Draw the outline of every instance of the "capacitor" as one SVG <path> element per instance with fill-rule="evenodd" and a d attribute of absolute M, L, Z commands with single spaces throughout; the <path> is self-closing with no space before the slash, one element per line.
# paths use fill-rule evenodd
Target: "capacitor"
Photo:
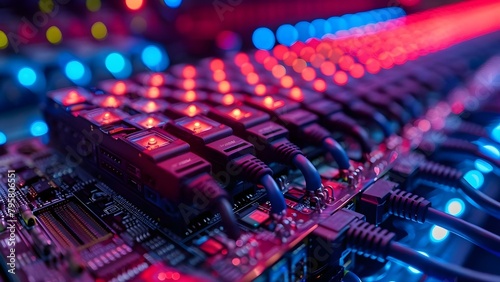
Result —
<path fill-rule="evenodd" d="M 35 225 L 37 221 L 30 208 L 26 205 L 22 205 L 19 207 L 19 211 L 21 215 L 21 216 L 26 224 L 31 227 Z"/>

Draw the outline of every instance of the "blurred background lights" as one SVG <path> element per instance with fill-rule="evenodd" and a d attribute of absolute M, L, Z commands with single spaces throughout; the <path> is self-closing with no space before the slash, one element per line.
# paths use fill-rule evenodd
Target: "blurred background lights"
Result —
<path fill-rule="evenodd" d="M 157 71 L 161 71 L 167 68 L 168 64 L 169 64 L 169 60 L 168 56 L 164 50 L 157 46 L 153 45 L 148 45 L 150 46 L 145 47 L 142 52 L 141 54 L 141 58 L 143 62 L 146 66 L 152 70 Z"/>
<path fill-rule="evenodd" d="M 5 144 L 7 140 L 7 139 L 6 135 L 2 132 L 0 130 L 0 145 Z"/>
<path fill-rule="evenodd" d="M 99 0 L 86 0 L 86 6 L 89 11 L 94 12 L 98 11 L 101 7 L 101 1 Z"/>
<path fill-rule="evenodd" d="M 242 44 L 240 36 L 236 33 L 231 31 L 222 31 L 217 35 L 216 40 L 217 47 L 218 47 L 223 50 L 232 51 L 237 51 L 241 49 Z"/>
<path fill-rule="evenodd" d="M 295 29 L 297 30 L 298 34 L 298 40 L 302 42 L 306 42 L 305 41 L 313 36 L 314 36 L 315 32 L 314 26 L 308 22 L 304 21 L 298 22 L 300 23 L 295 24 Z"/>
<path fill-rule="evenodd" d="M 68 78 L 72 80 L 79 80 L 83 78 L 85 74 L 85 69 L 83 65 L 83 64 L 78 61 L 74 60 L 68 62 L 65 67 L 65 73 Z"/>
<path fill-rule="evenodd" d="M 491 138 L 500 143 L 500 124 L 498 125 L 494 128 L 493 129 L 491 133 Z M 0 37 L 0 49 L 1 47 L 1 35 Z"/>
<path fill-rule="evenodd" d="M 449 235 L 449 231 L 439 226 L 435 225 L 433 225 L 430 230 L 430 237 L 431 241 L 436 243 L 444 241 Z"/>
<path fill-rule="evenodd" d="M 51 13 L 54 9 L 54 2 L 51 0 L 41 0 L 39 1 L 39 5 L 40 11 L 41 11 L 45 13 Z"/>
<path fill-rule="evenodd" d="M 491 157 L 496 159 L 500 159 L 500 152 L 498 148 L 492 145 L 482 145 L 484 146 L 480 146 L 480 150 L 485 154 Z"/>
<path fill-rule="evenodd" d="M 173 8 L 177 8 L 181 5 L 182 1 L 183 0 L 164 0 L 164 2 L 168 7 Z"/>
<path fill-rule="evenodd" d="M 104 23 L 100 22 L 97 22 L 93 24 L 91 28 L 91 33 L 94 38 L 100 40 L 106 38 L 107 34 L 108 33 L 107 28 Z"/>
<path fill-rule="evenodd" d="M 323 19 L 316 19 L 311 22 L 311 23 L 314 27 L 315 30 L 314 37 L 318 38 L 322 38 L 324 35 L 332 33 L 331 32 L 331 24 L 327 21 Z"/>
<path fill-rule="evenodd" d="M 277 41 L 281 44 L 285 45 L 286 46 L 290 46 L 298 40 L 298 33 L 294 26 L 287 24 L 283 25 L 282 25 L 277 29 L 276 34 Z"/>
<path fill-rule="evenodd" d="M 483 185 L 484 181 L 484 177 L 482 173 L 477 170 L 471 170 L 467 172 L 463 177 L 470 185 L 476 189 L 480 188 Z"/>
<path fill-rule="evenodd" d="M 408 265 L 408 270 L 413 273 L 416 274 L 418 274 L 422 272 L 417 269 L 413 267 L 409 266 Z M 429 257 L 429 255 L 427 253 L 420 251 L 417 252 L 427 257 Z"/>
<path fill-rule="evenodd" d="M 46 32 L 46 37 L 49 42 L 53 44 L 57 44 L 61 42 L 62 40 L 62 34 L 59 28 L 55 26 L 52 26 L 48 28 Z"/>
<path fill-rule="evenodd" d="M 144 1 L 145 0 L 125 0 L 125 3 L 127 7 L 131 10 L 138 10 L 143 7 Z"/>
<path fill-rule="evenodd" d="M 111 53 L 106 57 L 105 62 L 106 67 L 110 72 L 114 73 L 118 73 L 122 71 L 125 67 L 125 60 L 123 56 L 121 54 L 117 53 Z"/>
<path fill-rule="evenodd" d="M 474 163 L 476 169 L 480 171 L 481 172 L 485 173 L 489 173 L 489 172 L 493 171 L 493 166 L 489 163 L 481 159 L 476 159 Z"/>
<path fill-rule="evenodd" d="M 26 87 L 31 86 L 35 83 L 37 79 L 37 75 L 35 71 L 32 68 L 28 67 L 24 67 L 19 70 L 17 77 L 20 84 Z"/>
<path fill-rule="evenodd" d="M 452 198 L 446 203 L 445 208 L 446 213 L 447 213 L 454 216 L 459 217 L 464 214 L 465 208 L 465 204 L 461 199 L 457 198 Z"/>
<path fill-rule="evenodd" d="M 0 49 L 5 49 L 8 45 L 8 38 L 6 34 L 1 29 L 0 32 Z"/>
<path fill-rule="evenodd" d="M 264 27 L 261 27 L 256 29 L 253 33 L 252 37 L 252 41 L 255 47 L 259 49 L 268 50 L 272 49 L 275 43 L 275 37 L 273 32 L 269 29 Z"/>
<path fill-rule="evenodd" d="M 47 133 L 48 132 L 48 128 L 47 124 L 43 121 L 36 121 L 32 123 L 30 127 L 30 131 L 33 136 L 41 136 Z"/>

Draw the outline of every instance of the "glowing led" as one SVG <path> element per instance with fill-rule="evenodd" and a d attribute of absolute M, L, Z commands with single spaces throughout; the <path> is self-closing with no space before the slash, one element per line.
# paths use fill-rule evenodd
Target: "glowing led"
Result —
<path fill-rule="evenodd" d="M 289 76 L 285 75 L 287 76 L 283 76 L 280 80 L 281 86 L 285 88 L 291 88 L 293 85 L 293 79 Z"/>
<path fill-rule="evenodd" d="M 493 166 L 489 163 L 481 159 L 476 159 L 474 163 L 476 169 L 480 171 L 481 172 L 485 173 L 489 173 L 489 172 L 493 171 Z"/>
<path fill-rule="evenodd" d="M 500 151 L 495 146 L 491 145 L 484 145 L 480 147 L 480 149 L 483 153 L 488 155 L 491 157 L 498 159 L 500 159 Z"/>
<path fill-rule="evenodd" d="M 154 145 L 157 144 L 157 140 L 155 138 L 151 138 L 148 140 L 148 144 L 150 145 Z"/>
<path fill-rule="evenodd" d="M 53 44 L 57 44 L 61 42 L 62 38 L 62 34 L 59 28 L 55 26 L 52 26 L 48 28 L 46 32 L 46 37 L 49 42 Z"/>
<path fill-rule="evenodd" d="M 145 108 L 147 112 L 153 112 L 157 109 L 157 105 L 154 101 L 150 101 L 146 103 Z"/>
<path fill-rule="evenodd" d="M 111 96 L 104 99 L 104 100 L 101 105 L 101 106 L 106 107 L 117 107 L 119 106 L 119 102 L 115 97 Z"/>
<path fill-rule="evenodd" d="M 492 139 L 496 140 L 495 141 L 500 143 L 500 125 L 498 125 L 492 130 L 491 135 Z M 0 44 L 1 46 L 1 42 Z"/>
<path fill-rule="evenodd" d="M 282 65 L 276 65 L 272 67 L 272 75 L 276 78 L 280 78 L 286 75 L 286 70 L 284 66 Z"/>
<path fill-rule="evenodd" d="M 298 40 L 304 42 L 313 36 L 315 32 L 314 26 L 310 24 L 311 23 L 304 21 L 298 22 L 300 23 L 295 24 L 295 29 L 297 30 L 298 34 Z"/>
<path fill-rule="evenodd" d="M 212 76 L 214 81 L 215 81 L 219 82 L 224 80 L 226 79 L 226 75 L 224 71 L 222 70 L 215 70 Z"/>
<path fill-rule="evenodd" d="M 198 113 L 198 108 L 194 105 L 189 105 L 187 108 L 187 112 L 189 116 L 193 116 L 196 115 L 197 111 Z"/>
<path fill-rule="evenodd" d="M 192 102 L 192 101 L 196 100 L 196 93 L 194 91 L 190 90 L 191 91 L 186 91 L 185 95 L 184 96 L 184 100 L 188 102 Z"/>
<path fill-rule="evenodd" d="M 236 118 L 242 117 L 241 116 L 242 113 L 240 109 L 236 108 L 231 111 L 231 115 Z"/>
<path fill-rule="evenodd" d="M 329 22 L 323 19 L 315 19 L 317 20 L 313 20 L 311 23 L 314 27 L 315 31 L 314 33 L 314 37 L 318 38 L 322 38 L 325 34 L 327 34 L 331 33 L 332 30 L 331 25 Z"/>
<path fill-rule="evenodd" d="M 92 12 L 94 12 L 98 11 L 101 7 L 101 1 L 99 0 L 86 0 L 86 5 L 88 10 Z"/>
<path fill-rule="evenodd" d="M 235 99 L 233 95 L 231 94 L 225 94 L 222 99 L 222 103 L 225 105 L 230 105 L 234 103 L 235 101 Z"/>
<path fill-rule="evenodd" d="M 286 46 L 290 46 L 298 40 L 298 33 L 294 26 L 287 24 L 286 24 L 279 27 L 276 32 L 276 37 L 278 42 Z"/>
<path fill-rule="evenodd" d="M 8 45 L 9 43 L 8 38 L 4 31 L 0 30 L 0 49 L 5 49 Z"/>
<path fill-rule="evenodd" d="M 435 225 L 434 224 L 431 228 L 430 233 L 430 238 L 432 242 L 436 243 L 441 242 L 446 239 L 449 235 L 449 231 L 439 226 Z"/>
<path fill-rule="evenodd" d="M 68 62 L 65 67 L 65 73 L 68 78 L 74 81 L 79 80 L 83 78 L 85 74 L 85 68 L 82 63 L 76 60 L 71 60 L 73 61 Z"/>
<path fill-rule="evenodd" d="M 247 54 L 243 53 L 237 53 L 239 54 L 235 55 L 234 61 L 237 66 L 240 67 L 245 63 L 249 62 L 249 58 Z"/>
<path fill-rule="evenodd" d="M 169 59 L 165 51 L 154 45 L 149 45 L 144 48 L 141 54 L 141 58 L 143 62 L 146 66 L 152 70 L 156 71 L 160 71 L 165 69 L 168 65 L 169 63 Z"/>
<path fill-rule="evenodd" d="M 121 54 L 114 52 L 115 53 L 110 53 L 105 59 L 105 63 L 106 67 L 110 72 L 114 73 L 118 73 L 122 72 L 125 68 L 125 63 L 126 65 L 125 59 Z"/>
<path fill-rule="evenodd" d="M 334 78 L 334 82 L 339 85 L 343 85 L 347 84 L 348 80 L 348 78 L 346 73 L 342 71 L 339 71 L 335 73 Z"/>
<path fill-rule="evenodd" d="M 103 120 L 109 120 L 110 116 L 110 114 L 111 113 L 107 112 L 103 115 Z"/>
<path fill-rule="evenodd" d="M 122 81 L 117 81 L 113 86 L 111 90 L 113 94 L 120 95 L 124 95 L 126 93 L 127 89 L 127 88 L 126 84 Z"/>
<path fill-rule="evenodd" d="M 153 127 L 155 122 L 154 118 L 150 117 L 146 120 L 146 127 L 149 128 Z"/>
<path fill-rule="evenodd" d="M 224 93 L 225 93 L 229 92 L 231 87 L 229 82 L 224 80 L 224 81 L 219 82 L 218 87 L 219 92 Z"/>
<path fill-rule="evenodd" d="M 274 99 L 270 96 L 266 96 L 263 101 L 265 107 L 266 106 L 268 108 L 273 108 L 274 104 Z"/>
<path fill-rule="evenodd" d="M 164 0 L 164 2 L 168 7 L 173 8 L 177 8 L 181 5 L 182 1 L 183 0 Z"/>
<path fill-rule="evenodd" d="M 269 50 L 272 49 L 275 44 L 275 40 L 274 33 L 269 29 L 264 27 L 260 27 L 255 30 L 252 35 L 252 41 L 255 47 L 259 49 Z"/>
<path fill-rule="evenodd" d="M 95 22 L 91 27 L 91 33 L 94 38 L 100 40 L 106 38 L 107 34 L 107 28 L 104 23 L 100 22 Z"/>
<path fill-rule="evenodd" d="M 164 81 L 164 76 L 161 74 L 154 74 L 150 77 L 149 84 L 152 86 L 159 86 L 164 84 L 165 80 Z"/>
<path fill-rule="evenodd" d="M 148 89 L 146 93 L 146 96 L 149 98 L 158 98 L 160 95 L 160 91 L 158 87 L 152 87 L 148 88 Z"/>
<path fill-rule="evenodd" d="M 326 82 L 322 79 L 317 79 L 313 82 L 313 86 L 314 90 L 318 91 L 319 92 L 324 92 L 326 89 Z"/>
<path fill-rule="evenodd" d="M 484 177 L 482 173 L 476 170 L 471 170 L 467 172 L 463 177 L 473 188 L 478 189 L 483 185 L 484 181 Z"/>
<path fill-rule="evenodd" d="M 182 87 L 187 90 L 191 90 L 195 88 L 196 84 L 195 80 L 191 79 L 185 79 L 182 83 Z"/>
<path fill-rule="evenodd" d="M 140 9 L 143 5 L 144 0 L 125 0 L 125 3 L 127 7 L 131 10 L 136 10 Z"/>
<path fill-rule="evenodd" d="M 302 101 L 304 97 L 303 96 L 302 90 L 298 87 L 293 87 L 290 91 L 290 97 L 294 100 L 298 101 Z"/>
<path fill-rule="evenodd" d="M 24 67 L 19 70 L 17 77 L 20 84 L 26 87 L 31 86 L 35 83 L 37 79 L 37 75 L 33 69 L 29 67 Z"/>
<path fill-rule="evenodd" d="M 255 94 L 261 96 L 265 94 L 267 90 L 265 85 L 261 84 L 257 84 L 254 89 Z"/>
<path fill-rule="evenodd" d="M 5 144 L 7 141 L 7 137 L 4 133 L 0 131 L 0 145 Z"/>
<path fill-rule="evenodd" d="M 214 71 L 219 70 L 223 70 L 224 68 L 224 62 L 220 59 L 212 59 L 209 65 L 211 70 Z"/>
<path fill-rule="evenodd" d="M 246 76 L 246 80 L 248 84 L 253 85 L 258 83 L 259 81 L 259 77 L 256 73 L 252 72 L 250 73 Z"/>
<path fill-rule="evenodd" d="M 43 121 L 36 121 L 32 123 L 30 127 L 30 131 L 33 136 L 41 136 L 47 133 L 48 132 L 48 128 L 47 124 Z"/>
<path fill-rule="evenodd" d="M 70 90 L 65 96 L 62 101 L 65 106 L 71 105 L 83 102 L 86 100 L 85 97 L 82 96 L 78 94 L 79 93 L 74 90 Z"/>
<path fill-rule="evenodd" d="M 461 199 L 457 198 L 452 198 L 454 199 L 451 199 L 446 203 L 445 210 L 448 214 L 459 217 L 464 213 L 465 209 L 465 204 Z"/>
<path fill-rule="evenodd" d="M 182 71 L 182 77 L 187 78 L 192 78 L 196 76 L 196 70 L 194 66 L 190 65 L 185 65 Z"/>

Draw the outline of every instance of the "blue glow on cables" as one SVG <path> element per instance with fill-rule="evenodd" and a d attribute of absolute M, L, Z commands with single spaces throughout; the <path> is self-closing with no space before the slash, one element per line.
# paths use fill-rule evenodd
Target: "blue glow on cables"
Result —
<path fill-rule="evenodd" d="M 408 266 L 408 270 L 413 273 L 416 274 L 418 274 L 422 272 L 417 269 L 411 266 Z M 429 257 L 429 255 L 427 253 L 420 251 L 417 252 L 427 257 Z"/>
<path fill-rule="evenodd" d="M 36 121 L 32 123 L 30 127 L 30 131 L 33 136 L 41 136 L 47 133 L 48 132 L 48 128 L 47 124 L 43 121 Z"/>
<path fill-rule="evenodd" d="M 446 203 L 445 208 L 446 213 L 447 213 L 454 216 L 459 217 L 465 212 L 465 204 L 461 199 L 457 198 L 452 198 L 454 199 L 451 199 Z"/>
<path fill-rule="evenodd" d="M 143 49 L 143 50 L 141 54 L 141 58 L 144 64 L 150 69 L 156 71 L 162 71 L 166 69 L 169 63 L 169 59 L 168 56 L 165 51 L 154 45 L 150 45 Z"/>
<path fill-rule="evenodd" d="M 493 166 L 489 163 L 481 159 L 476 159 L 474 163 L 476 169 L 480 171 L 481 172 L 485 173 L 489 173 L 489 172 L 493 171 Z"/>
<path fill-rule="evenodd" d="M 272 49 L 275 44 L 275 37 L 273 32 L 269 29 L 264 27 L 260 27 L 255 30 L 252 35 L 252 41 L 255 47 L 259 49 L 268 50 Z"/>
<path fill-rule="evenodd" d="M 4 133 L 0 131 L 0 145 L 5 144 L 7 141 L 7 137 Z"/>
<path fill-rule="evenodd" d="M 289 24 L 284 24 L 286 25 L 282 25 L 277 29 L 276 34 L 277 41 L 281 44 L 285 45 L 286 46 L 290 46 L 298 40 L 298 33 L 294 26 L 293 26 Z"/>
<path fill-rule="evenodd" d="M 470 185 L 476 189 L 479 189 L 484 183 L 484 177 L 482 173 L 476 170 L 471 170 L 467 172 L 463 177 Z"/>
<path fill-rule="evenodd" d="M 32 86 L 36 82 L 37 78 L 37 74 L 36 73 L 32 68 L 28 67 L 24 67 L 20 69 L 17 75 L 18 80 L 20 84 L 26 87 Z"/>

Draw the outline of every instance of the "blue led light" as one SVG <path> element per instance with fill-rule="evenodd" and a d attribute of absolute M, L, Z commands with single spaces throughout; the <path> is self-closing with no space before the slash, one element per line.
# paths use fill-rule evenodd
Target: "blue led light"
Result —
<path fill-rule="evenodd" d="M 47 133 L 48 131 L 48 127 L 46 123 L 42 121 L 36 121 L 32 123 L 30 127 L 30 131 L 33 136 L 41 136 Z"/>
<path fill-rule="evenodd" d="M 487 155 L 493 158 L 500 159 L 500 151 L 495 146 L 491 145 L 484 145 L 480 147 L 481 152 L 482 152 Z"/>
<path fill-rule="evenodd" d="M 125 59 L 121 54 L 117 53 L 111 53 L 106 57 L 105 62 L 106 67 L 110 72 L 114 73 L 118 73 L 122 72 L 125 68 L 126 62 L 125 64 Z"/>
<path fill-rule="evenodd" d="M 282 25 L 277 29 L 276 34 L 277 41 L 281 44 L 285 45 L 286 46 L 290 46 L 298 40 L 298 33 L 294 26 L 287 24 L 283 25 Z"/>
<path fill-rule="evenodd" d="M 484 181 L 484 177 L 482 173 L 476 170 L 471 170 L 467 172 L 463 177 L 470 185 L 476 189 L 478 189 L 483 185 Z"/>
<path fill-rule="evenodd" d="M 315 30 L 314 37 L 318 38 L 322 38 L 323 36 L 327 34 L 331 34 L 332 30 L 331 25 L 327 20 L 321 19 L 316 19 L 311 22 L 311 23 L 314 27 Z"/>
<path fill-rule="evenodd" d="M 496 141 L 500 143 L 500 124 L 498 125 L 494 128 L 493 129 L 491 133 L 491 137 Z"/>
<path fill-rule="evenodd" d="M 454 199 L 451 199 L 446 203 L 445 210 L 447 213 L 457 217 L 459 217 L 464 213 L 465 209 L 465 204 L 461 199 L 457 198 L 452 198 Z"/>
<path fill-rule="evenodd" d="M 152 70 L 157 71 L 163 71 L 167 67 L 169 63 L 169 59 L 166 53 L 158 47 L 153 45 L 150 45 L 145 48 L 144 49 L 141 54 L 141 58 L 143 62 L 146 66 Z"/>
<path fill-rule="evenodd" d="M 272 49 L 275 44 L 275 37 L 273 32 L 269 29 L 264 27 L 260 27 L 255 30 L 252 35 L 252 41 L 255 47 L 259 49 L 269 50 Z"/>
<path fill-rule="evenodd" d="M 164 0 L 164 2 L 168 7 L 173 8 L 177 8 L 181 5 L 182 1 L 183 0 Z"/>
<path fill-rule="evenodd" d="M 85 68 L 81 62 L 75 60 L 71 60 L 73 61 L 68 62 L 65 67 L 65 73 L 68 78 L 72 80 L 79 80 L 83 78 L 85 74 Z"/>
<path fill-rule="evenodd" d="M 330 25 L 331 33 L 335 33 L 342 30 L 346 30 L 348 29 L 348 25 L 344 18 L 337 17 L 332 17 L 327 20 Z"/>
<path fill-rule="evenodd" d="M 298 40 L 304 42 L 313 36 L 314 36 L 315 32 L 315 29 L 313 25 L 308 22 L 304 21 L 301 21 L 295 25 L 295 29 L 297 30 L 298 34 Z"/>
<path fill-rule="evenodd" d="M 5 144 L 7 142 L 7 138 L 5 134 L 4 133 L 0 131 L 0 145 Z"/>
<path fill-rule="evenodd" d="M 19 70 L 17 77 L 20 84 L 26 87 L 32 86 L 36 81 L 37 79 L 37 75 L 35 71 L 31 68 L 27 67 L 24 67 Z"/>
<path fill-rule="evenodd" d="M 430 230 L 430 238 L 432 242 L 436 243 L 441 242 L 446 239 L 449 235 L 449 231 L 439 226 L 435 225 L 433 225 Z"/>
<path fill-rule="evenodd" d="M 489 173 L 489 172 L 493 171 L 493 166 L 489 163 L 481 159 L 476 159 L 474 163 L 476 169 L 480 171 L 481 172 L 485 173 Z"/>
<path fill-rule="evenodd" d="M 418 274 L 422 272 L 417 269 L 413 267 L 409 266 L 408 265 L 408 270 L 413 273 L 416 274 Z M 427 253 L 420 251 L 417 252 L 427 257 L 429 257 L 429 255 Z"/>

